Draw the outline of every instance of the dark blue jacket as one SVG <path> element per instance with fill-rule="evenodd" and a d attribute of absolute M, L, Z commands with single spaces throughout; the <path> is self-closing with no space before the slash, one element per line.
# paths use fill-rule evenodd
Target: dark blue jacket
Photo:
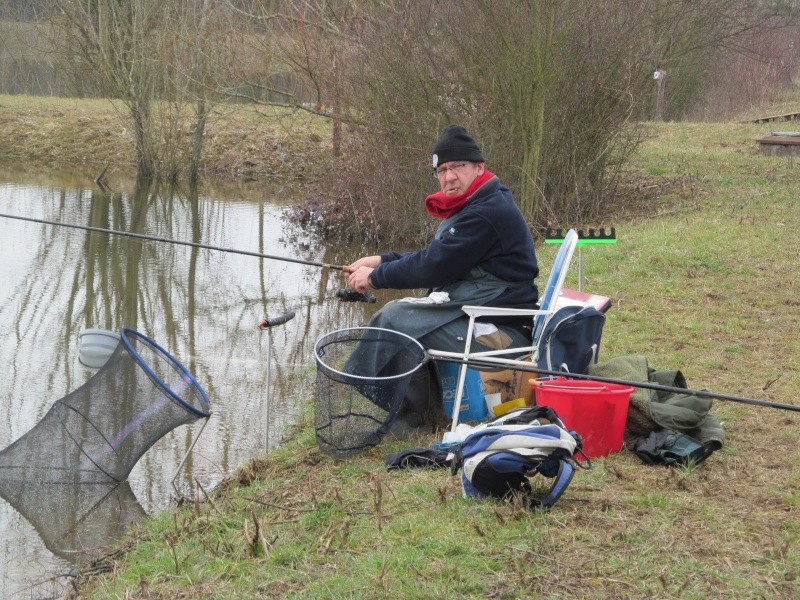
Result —
<path fill-rule="evenodd" d="M 393 252 L 381 255 L 382 263 L 371 274 L 372 285 L 376 288 L 408 289 L 415 288 L 439 288 L 466 276 L 473 267 L 479 266 L 496 277 L 509 283 L 532 282 L 539 272 L 533 241 L 529 228 L 509 189 L 495 177 L 485 184 L 452 219 L 452 224 L 426 247 L 418 251 L 400 254 Z M 511 287 L 488 305 L 516 308 L 534 308 L 539 296 L 536 285 Z"/>

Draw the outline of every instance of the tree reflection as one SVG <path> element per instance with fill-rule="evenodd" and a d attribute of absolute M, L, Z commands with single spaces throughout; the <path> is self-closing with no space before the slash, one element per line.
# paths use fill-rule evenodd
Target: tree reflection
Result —
<path fill-rule="evenodd" d="M 267 447 L 275 448 L 285 430 L 313 398 L 314 370 L 313 344 L 319 336 L 334 329 L 362 325 L 379 305 L 338 303 L 333 294 L 345 284 L 340 273 L 324 269 L 197 248 L 17 221 L 0 220 L 0 325 L 6 334 L 0 349 L 0 364 L 6 365 L 0 388 L 0 450 L 31 429 L 57 400 L 86 382 L 94 373 L 78 363 L 77 334 L 90 327 L 118 331 L 128 326 L 152 338 L 185 365 L 210 395 L 212 417 L 175 483 L 193 488 L 198 480 L 206 491 Z M 182 188 L 141 181 L 120 192 L 104 193 L 71 180 L 65 185 L 47 184 L 41 173 L 29 173 L 35 184 L 6 184 L 0 172 L 0 208 L 3 212 L 62 222 L 342 265 L 363 253 L 357 249 L 322 247 L 308 233 L 294 229 L 281 215 L 297 190 L 266 188 Z M 170 505 L 172 477 L 198 432 L 192 425 L 171 432 L 142 457 L 130 477 L 131 488 L 146 511 Z M 294 310 L 298 317 L 266 334 L 256 329 L 260 319 Z M 0 552 L 27 542 L 11 536 L 0 540 Z M 271 390 L 266 387 L 267 354 L 271 361 Z"/>

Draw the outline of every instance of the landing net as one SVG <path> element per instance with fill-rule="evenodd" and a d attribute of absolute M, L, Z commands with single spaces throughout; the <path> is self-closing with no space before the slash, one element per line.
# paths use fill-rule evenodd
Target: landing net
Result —
<path fill-rule="evenodd" d="M 82 386 L 56 402 L 36 426 L 0 453 L 0 493 L 3 489 L 3 481 L 17 479 L 58 484 L 119 482 L 125 480 L 140 457 L 159 439 L 176 427 L 209 415 L 209 399 L 191 374 L 173 357 L 153 340 L 131 329 L 123 329 L 119 345 L 102 368 Z"/>
<path fill-rule="evenodd" d="M 151 339 L 131 329 L 123 329 L 118 345 L 106 363 L 83 385 L 54 404 L 37 425 L 0 453 L 0 496 L 32 523 L 50 549 L 59 556 L 77 556 L 93 550 L 103 539 L 108 540 L 114 528 L 123 528 L 143 513 L 125 482 L 134 465 L 151 446 L 172 429 L 209 415 L 209 398 L 192 375 L 170 354 Z M 100 516 L 108 513 L 114 517 L 110 526 Z"/>
<path fill-rule="evenodd" d="M 315 355 L 317 366 L 316 391 L 314 407 L 316 438 L 321 451 L 337 458 L 346 457 L 376 445 L 389 433 L 393 421 L 401 407 L 412 376 L 427 359 L 426 351 L 416 340 L 402 333 L 381 328 L 362 327 L 337 330 L 320 337 L 315 346 Z"/>

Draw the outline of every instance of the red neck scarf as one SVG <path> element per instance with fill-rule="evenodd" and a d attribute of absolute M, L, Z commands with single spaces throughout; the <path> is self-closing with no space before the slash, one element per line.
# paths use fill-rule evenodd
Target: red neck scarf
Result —
<path fill-rule="evenodd" d="M 439 218 L 447 218 L 461 210 L 475 192 L 487 182 L 494 177 L 493 173 L 486 169 L 483 174 L 476 177 L 465 192 L 457 196 L 450 196 L 446 195 L 441 191 L 428 196 L 424 202 L 426 210 L 434 217 Z"/>

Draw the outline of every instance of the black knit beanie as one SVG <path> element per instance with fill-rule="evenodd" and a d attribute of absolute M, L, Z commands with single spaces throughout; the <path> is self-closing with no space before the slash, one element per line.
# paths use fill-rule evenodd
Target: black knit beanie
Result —
<path fill-rule="evenodd" d="M 448 125 L 441 133 L 433 148 L 433 154 L 432 158 L 433 168 L 436 169 L 438 165 L 452 161 L 486 162 L 479 147 L 473 138 L 469 135 L 464 127 L 459 125 Z"/>

